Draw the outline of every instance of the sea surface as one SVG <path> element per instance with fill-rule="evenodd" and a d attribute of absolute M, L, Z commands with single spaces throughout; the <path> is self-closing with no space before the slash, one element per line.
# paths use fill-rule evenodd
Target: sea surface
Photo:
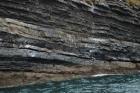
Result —
<path fill-rule="evenodd" d="M 0 89 L 0 93 L 140 93 L 140 74 L 137 74 L 133 75 L 98 75 L 84 78 L 68 80 L 63 81 L 59 81 L 55 82 L 51 81 L 47 83 L 42 84 L 30 85 L 23 86 L 10 88 L 2 88 Z"/>

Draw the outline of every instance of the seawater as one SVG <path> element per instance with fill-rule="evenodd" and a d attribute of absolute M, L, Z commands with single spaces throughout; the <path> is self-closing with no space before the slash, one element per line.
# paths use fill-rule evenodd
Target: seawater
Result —
<path fill-rule="evenodd" d="M 17 87 L 9 88 L 2 88 L 0 89 L 0 93 L 140 93 L 140 74 L 136 74 L 134 75 L 98 75 L 90 77 L 83 78 L 77 79 L 68 80 L 62 81 L 44 83 L 44 84 L 29 85 Z"/>

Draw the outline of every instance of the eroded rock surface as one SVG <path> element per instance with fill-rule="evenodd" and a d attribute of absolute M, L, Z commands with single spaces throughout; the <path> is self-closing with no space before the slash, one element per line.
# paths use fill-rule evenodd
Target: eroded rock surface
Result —
<path fill-rule="evenodd" d="M 2 74 L 9 71 L 14 73 L 19 72 L 37 73 L 58 74 L 70 74 L 70 73 L 74 74 L 95 73 L 99 71 L 104 72 L 108 71 L 125 70 L 136 70 L 140 69 L 140 64 L 139 66 L 140 58 L 140 8 L 134 9 L 128 6 L 125 2 L 116 0 L 105 0 L 91 6 L 85 3 L 79 2 L 76 0 L 0 0 L 0 70 Z M 0 85 L 6 85 L 6 83 L 1 83 Z"/>

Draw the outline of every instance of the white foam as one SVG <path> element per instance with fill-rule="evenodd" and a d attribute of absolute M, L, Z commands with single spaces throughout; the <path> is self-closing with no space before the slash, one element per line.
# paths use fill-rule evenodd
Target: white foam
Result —
<path fill-rule="evenodd" d="M 118 75 L 122 75 L 120 74 L 95 74 L 97 75 L 92 75 L 92 77 L 101 77 L 105 76 Z"/>
<path fill-rule="evenodd" d="M 100 77 L 110 75 L 108 74 L 95 74 L 97 75 L 92 75 L 92 77 Z"/>

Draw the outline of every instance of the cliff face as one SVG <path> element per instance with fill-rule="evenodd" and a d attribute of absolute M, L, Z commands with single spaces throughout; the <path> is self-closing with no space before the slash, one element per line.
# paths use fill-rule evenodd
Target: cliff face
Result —
<path fill-rule="evenodd" d="M 76 74 L 85 73 L 96 73 L 97 69 L 104 73 L 104 69 L 108 71 L 112 70 L 129 69 L 140 69 L 140 64 L 139 66 L 140 58 L 140 13 L 139 8 L 135 9 L 131 8 L 122 1 L 108 0 L 101 2 L 92 6 L 85 3 L 79 2 L 75 0 L 0 0 L 0 69 L 2 76 L 5 72 L 11 72 L 16 73 L 23 72 L 46 73 L 53 74 L 72 73 Z M 5 79 L 5 76 L 1 77 L 1 78 Z"/>

